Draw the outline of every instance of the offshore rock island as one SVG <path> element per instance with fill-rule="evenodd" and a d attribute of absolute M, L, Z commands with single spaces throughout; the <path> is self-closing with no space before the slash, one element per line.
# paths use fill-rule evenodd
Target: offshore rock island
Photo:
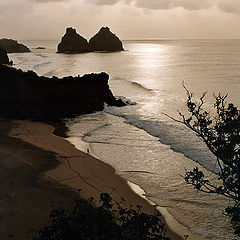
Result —
<path fill-rule="evenodd" d="M 1 87 L 0 92 L 0 117 L 20 119 L 53 120 L 69 117 L 73 117 L 77 115 L 103 110 L 105 103 L 111 106 L 125 106 L 125 103 L 121 100 L 114 97 L 109 87 L 108 83 L 109 75 L 105 73 L 95 74 L 88 74 L 81 77 L 73 77 L 71 76 L 62 78 L 54 77 L 50 78 L 38 76 L 35 72 L 31 71 L 25 72 L 21 70 L 10 67 L 4 65 L 0 65 L 0 83 Z"/>
<path fill-rule="evenodd" d="M 108 27 L 102 27 L 98 33 L 90 39 L 89 44 L 92 51 L 103 51 L 112 52 L 119 51 L 123 51 L 123 45 L 119 38 L 114 34 L 112 33 Z"/>
<path fill-rule="evenodd" d="M 31 52 L 29 48 L 28 47 L 24 45 L 19 43 L 15 40 L 3 38 L 4 39 L 0 39 L 0 48 L 4 49 L 7 53 L 20 53 Z"/>
<path fill-rule="evenodd" d="M 90 49 L 88 41 L 77 33 L 75 29 L 71 28 L 67 28 L 66 31 L 65 35 L 63 36 L 61 41 L 58 45 L 58 53 L 70 53 L 68 54 L 75 53 L 83 53 L 90 52 Z"/>
<path fill-rule="evenodd" d="M 84 38 L 77 33 L 76 30 L 70 27 L 66 29 L 66 32 L 61 41 L 58 45 L 57 50 L 58 53 L 67 53 L 65 54 L 82 53 L 93 52 L 98 51 L 109 52 L 124 51 L 122 42 L 121 41 L 116 35 L 112 33 L 108 27 L 102 27 L 98 33 L 91 38 L 89 42 Z"/>

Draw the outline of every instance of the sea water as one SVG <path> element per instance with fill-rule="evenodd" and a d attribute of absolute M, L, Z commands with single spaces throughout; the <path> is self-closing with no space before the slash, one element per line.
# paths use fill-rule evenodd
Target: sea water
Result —
<path fill-rule="evenodd" d="M 153 39 L 151 40 L 132 40 L 124 41 L 124 46 L 126 51 L 113 53 L 91 53 L 68 55 L 56 53 L 57 41 L 22 41 L 32 49 L 32 53 L 14 54 L 9 54 L 10 59 L 14 61 L 16 67 L 26 70 L 35 70 L 39 75 L 52 76 L 81 75 L 94 72 L 107 72 L 110 76 L 109 83 L 114 95 L 128 100 L 131 104 L 123 108 L 111 107 L 106 106 L 104 111 L 69 119 L 67 124 L 70 130 L 70 141 L 83 150 L 82 140 L 89 144 L 90 153 L 114 167 L 119 175 L 139 186 L 145 191 L 147 198 L 162 207 L 166 207 L 167 211 L 180 223 L 188 228 L 191 232 L 210 239 L 222 240 L 234 238 L 229 220 L 222 212 L 229 201 L 218 196 L 212 196 L 198 192 L 184 182 L 183 177 L 186 171 L 198 166 L 211 179 L 215 179 L 215 174 L 218 170 L 215 157 L 211 154 L 202 141 L 183 125 L 165 116 L 164 113 L 181 120 L 178 111 L 187 114 L 186 107 L 186 93 L 182 85 L 183 84 L 199 98 L 203 92 L 208 91 L 206 98 L 206 108 L 213 112 L 211 106 L 214 101 L 213 94 L 228 94 L 228 101 L 240 107 L 240 40 L 191 40 Z M 35 49 L 40 46 L 46 49 Z"/>

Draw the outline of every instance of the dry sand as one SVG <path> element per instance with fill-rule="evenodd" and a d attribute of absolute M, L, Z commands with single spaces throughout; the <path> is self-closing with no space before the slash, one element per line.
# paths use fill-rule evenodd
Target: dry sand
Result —
<path fill-rule="evenodd" d="M 66 205 L 72 202 L 76 196 L 76 193 L 67 189 L 67 188 L 46 179 L 43 182 L 42 178 L 46 172 L 58 166 L 58 162 L 53 153 L 51 153 L 17 139 L 9 137 L 7 133 L 17 125 L 0 119 L 0 204 L 0 239 L 3 240 L 10 239 L 25 240 L 32 239 L 35 230 L 46 225 L 48 219 L 48 215 L 55 205 L 56 207 L 62 204 Z"/>
<path fill-rule="evenodd" d="M 132 190 L 124 179 L 115 174 L 115 170 L 110 166 L 95 158 L 76 149 L 73 145 L 63 138 L 52 134 L 54 127 L 50 125 L 43 123 L 27 121 L 15 121 L 11 123 L 1 120 L 1 147 L 0 151 L 1 169 L 0 176 L 2 181 L 6 181 L 1 188 L 1 206 L 0 211 L 1 219 L 0 232 L 0 239 L 6 239 L 13 236 L 17 239 L 31 239 L 33 233 L 32 229 L 36 229 L 47 224 L 48 215 L 52 208 L 53 202 L 58 207 L 60 203 L 65 205 L 71 203 L 76 195 L 76 190 L 81 189 L 81 197 L 86 198 L 93 197 L 97 200 L 101 192 L 109 193 L 115 201 L 119 201 L 122 196 L 128 205 L 139 205 L 143 206 L 143 211 L 151 213 L 155 210 L 149 203 L 134 192 Z M 183 240 L 184 231 L 181 237 L 169 229 L 167 235 L 173 240 Z M 6 134 L 10 131 L 10 137 Z M 195 238 L 189 238 L 189 240 L 195 240 Z M 4 160 L 5 152 L 7 157 Z"/>

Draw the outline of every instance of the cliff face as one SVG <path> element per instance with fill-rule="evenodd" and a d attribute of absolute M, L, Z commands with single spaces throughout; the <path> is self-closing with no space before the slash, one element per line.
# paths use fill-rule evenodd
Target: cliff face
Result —
<path fill-rule="evenodd" d="M 95 36 L 91 38 L 89 42 L 84 38 L 78 34 L 77 33 L 75 29 L 71 28 L 67 28 L 66 32 L 61 41 L 58 45 L 58 49 L 57 52 L 60 53 L 82 53 L 98 51 L 105 51 L 109 52 L 120 51 L 124 50 L 123 45 L 119 38 L 114 34 L 112 33 L 108 27 L 104 27 L 100 29 L 100 30 Z"/>
<path fill-rule="evenodd" d="M 8 53 L 19 53 L 30 52 L 29 48 L 22 44 L 20 44 L 16 41 L 11 39 L 7 39 L 3 38 L 5 39 L 0 39 L 0 47 L 6 51 Z"/>
<path fill-rule="evenodd" d="M 93 51 L 106 51 L 110 52 L 119 51 L 124 51 L 122 43 L 118 37 L 114 34 L 112 33 L 108 27 L 102 27 L 98 33 L 90 39 L 89 43 L 92 50 Z"/>
<path fill-rule="evenodd" d="M 114 106 L 124 106 L 125 104 L 120 100 L 115 99 L 109 87 L 108 82 L 109 76 L 105 73 L 84 75 L 83 77 L 67 77 L 61 78 L 54 77 L 50 78 L 44 77 L 40 77 L 35 73 L 31 71 L 26 72 L 2 65 L 0 65 L 0 117 L 23 119 L 52 120 L 60 118 L 71 117 L 81 114 L 94 112 L 95 111 L 103 110 L 104 103 Z"/>
<path fill-rule="evenodd" d="M 65 35 L 63 36 L 61 41 L 58 45 L 58 53 L 80 53 L 89 52 L 90 50 L 89 45 L 87 40 L 78 34 L 77 33 L 75 29 L 71 28 L 67 28 L 66 31 Z"/>
<path fill-rule="evenodd" d="M 6 52 L 6 51 L 1 48 L 0 49 L 0 64 L 10 64 L 8 56 Z"/>

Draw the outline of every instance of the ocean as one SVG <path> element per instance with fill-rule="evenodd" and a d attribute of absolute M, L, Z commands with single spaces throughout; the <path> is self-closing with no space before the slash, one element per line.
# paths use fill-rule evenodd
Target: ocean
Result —
<path fill-rule="evenodd" d="M 54 76 L 81 75 L 94 72 L 107 72 L 110 76 L 109 85 L 115 95 L 129 101 L 130 105 L 120 108 L 106 106 L 103 111 L 81 116 L 66 121 L 70 131 L 68 140 L 81 150 L 85 151 L 89 148 L 91 154 L 114 167 L 119 175 L 143 189 L 147 198 L 156 204 L 167 209 L 168 213 L 177 221 L 188 228 L 190 232 L 206 238 L 219 240 L 234 239 L 233 231 L 228 217 L 222 214 L 229 201 L 218 196 L 212 196 L 198 192 L 184 182 L 183 177 L 186 171 L 198 166 L 211 179 L 215 179 L 215 173 L 218 171 L 215 158 L 200 139 L 183 125 L 165 116 L 164 113 L 181 120 L 177 110 L 187 115 L 186 106 L 186 93 L 182 85 L 183 84 L 199 98 L 203 92 L 208 91 L 206 99 L 206 108 L 213 112 L 211 107 L 214 102 L 213 94 L 228 94 L 227 100 L 240 107 L 240 40 L 186 40 L 164 39 L 147 39 L 143 40 L 128 40 L 124 41 L 125 52 L 105 53 L 90 53 L 70 55 L 56 54 L 56 47 L 59 41 L 21 41 L 31 48 L 31 53 L 9 54 L 9 58 L 14 61 L 16 67 L 25 70 L 33 70 L 39 74 L 50 77 Z M 45 47 L 45 49 L 35 49 L 38 47 Z"/>

